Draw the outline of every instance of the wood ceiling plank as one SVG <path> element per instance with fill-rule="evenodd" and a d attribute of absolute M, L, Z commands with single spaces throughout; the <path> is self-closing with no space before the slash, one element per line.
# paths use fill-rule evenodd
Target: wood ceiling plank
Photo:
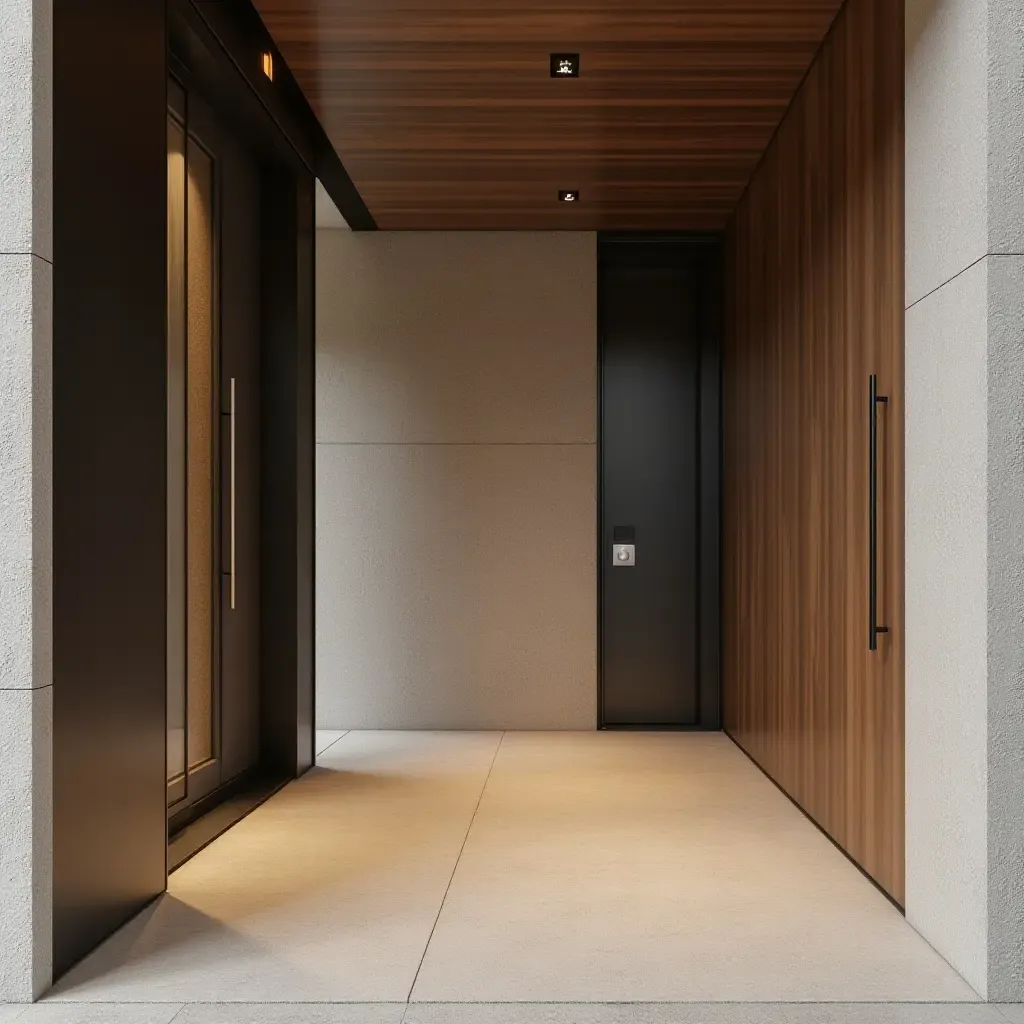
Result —
<path fill-rule="evenodd" d="M 725 224 L 840 6 L 841 0 L 561 0 L 550 3 L 488 0 L 255 0 L 256 6 L 381 228 L 497 228 L 710 229 Z M 555 82 L 548 74 L 550 52 L 581 52 L 581 78 Z M 578 207 L 556 202 L 558 188 L 581 189 Z"/>

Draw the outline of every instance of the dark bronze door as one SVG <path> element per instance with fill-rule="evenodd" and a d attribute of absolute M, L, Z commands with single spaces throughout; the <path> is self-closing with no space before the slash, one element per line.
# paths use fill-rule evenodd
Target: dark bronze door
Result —
<path fill-rule="evenodd" d="M 260 179 L 258 166 L 201 98 L 171 82 L 168 121 L 168 803 L 172 829 L 214 802 L 227 784 L 254 768 L 259 759 L 259 373 Z"/>

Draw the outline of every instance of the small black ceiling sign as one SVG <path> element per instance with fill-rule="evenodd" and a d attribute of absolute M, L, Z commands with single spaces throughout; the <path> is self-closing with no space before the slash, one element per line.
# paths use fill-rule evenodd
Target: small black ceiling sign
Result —
<path fill-rule="evenodd" d="M 578 78 L 580 73 L 580 55 L 576 53 L 557 53 L 550 56 L 550 74 L 552 78 Z"/>
<path fill-rule="evenodd" d="M 580 201 L 580 192 L 577 190 L 559 190 L 558 197 L 559 201 L 565 203 L 575 203 Z"/>

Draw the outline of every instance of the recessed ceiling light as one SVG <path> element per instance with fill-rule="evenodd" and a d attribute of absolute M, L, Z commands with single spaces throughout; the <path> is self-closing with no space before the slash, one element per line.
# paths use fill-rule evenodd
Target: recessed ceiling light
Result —
<path fill-rule="evenodd" d="M 557 53 L 550 55 L 550 74 L 552 78 L 578 78 L 580 71 L 580 55 L 576 53 Z"/>
<path fill-rule="evenodd" d="M 261 63 L 262 71 L 269 80 L 273 81 L 274 73 L 274 64 L 272 52 L 263 52 L 261 55 Z"/>
<path fill-rule="evenodd" d="M 576 203 L 580 201 L 580 194 L 579 190 L 559 190 L 558 196 L 559 202 L 568 203 Z"/>

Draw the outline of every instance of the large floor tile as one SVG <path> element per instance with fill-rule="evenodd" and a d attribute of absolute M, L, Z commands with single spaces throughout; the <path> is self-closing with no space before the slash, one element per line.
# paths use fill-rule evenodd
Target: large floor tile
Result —
<path fill-rule="evenodd" d="M 403 1024 L 789 1024 L 784 1008 L 779 1006 L 740 1004 L 590 1003 L 560 1004 L 414 1004 L 410 1007 Z"/>
<path fill-rule="evenodd" d="M 318 767 L 277 795 L 172 876 L 169 894 L 140 915 L 63 980 L 53 997 L 66 1002 L 188 1003 L 176 1024 L 307 1021 L 317 1024 L 398 1024 L 400 1005 L 357 1007 L 357 1003 L 401 1004 L 415 985 L 405 1024 L 769 1024 L 995 1024 L 1000 1011 L 985 1005 L 825 837 L 722 735 L 595 733 L 350 733 L 324 750 Z M 936 1005 L 881 1007 L 888 1000 Z M 65 1011 L 50 1002 L 32 1013 Z"/>
<path fill-rule="evenodd" d="M 65 1004 L 50 1002 L 42 1002 L 29 1007 L 17 1020 L 17 1024 L 170 1024 L 181 1008 L 181 1004 L 174 1003 L 117 1005 L 106 1003 L 82 1004 Z"/>
<path fill-rule="evenodd" d="M 0 1024 L 9 1024 L 22 1014 L 26 1008 L 25 1004 L 0 1004 Z"/>
<path fill-rule="evenodd" d="M 1000 1012 L 1002 1017 L 1011 1024 L 1024 1024 L 1024 1004 L 998 1004 L 997 1008 Z"/>
<path fill-rule="evenodd" d="M 219 1004 L 191 1004 L 186 1006 L 174 1020 L 174 1024 L 401 1024 L 406 1004 L 358 1004 L 262 1003 L 223 1003 Z"/>
<path fill-rule="evenodd" d="M 327 750 L 319 766 L 290 785 L 172 875 L 167 895 L 123 928 L 61 981 L 58 994 L 65 999 L 129 1001 L 176 1000 L 184 1002 L 355 1002 L 406 1000 L 500 739 L 500 734 L 413 734 L 351 734 Z"/>
<path fill-rule="evenodd" d="M 893 1000 L 953 1001 L 978 999 L 973 991 L 906 922 L 902 916 L 722 734 L 506 734 L 413 992 L 414 1001 L 448 1002 L 729 1001 L 771 1002 Z"/>

